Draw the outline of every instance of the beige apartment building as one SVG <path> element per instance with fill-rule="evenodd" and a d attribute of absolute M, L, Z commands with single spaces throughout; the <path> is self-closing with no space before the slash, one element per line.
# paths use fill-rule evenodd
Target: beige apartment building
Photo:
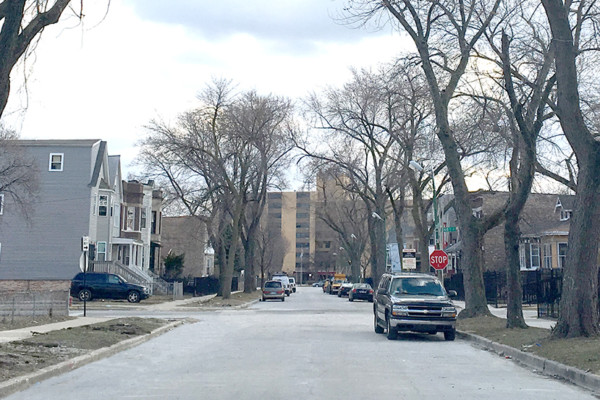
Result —
<path fill-rule="evenodd" d="M 303 281 L 307 281 L 311 263 L 314 258 L 315 246 L 315 192 L 301 191 L 295 192 L 274 192 L 268 193 L 266 218 L 269 232 L 276 236 L 280 236 L 283 240 L 282 264 L 280 269 L 271 271 L 271 273 L 282 271 L 291 276 L 299 276 L 301 273 L 304 277 Z"/>

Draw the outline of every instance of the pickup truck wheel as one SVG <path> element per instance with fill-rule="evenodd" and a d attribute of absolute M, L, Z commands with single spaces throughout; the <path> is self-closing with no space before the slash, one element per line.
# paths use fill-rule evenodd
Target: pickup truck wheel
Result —
<path fill-rule="evenodd" d="M 133 303 L 138 303 L 140 300 L 140 294 L 136 291 L 133 290 L 129 292 L 127 298 L 128 302 Z"/>
<path fill-rule="evenodd" d="M 78 297 L 80 301 L 89 301 L 93 298 L 92 297 L 90 290 L 86 289 L 82 289 L 84 290 L 80 290 L 78 294 Z"/>
<path fill-rule="evenodd" d="M 374 315 L 374 329 L 375 333 L 380 334 L 382 334 L 384 331 L 384 329 L 378 324 L 376 315 Z"/>
<path fill-rule="evenodd" d="M 444 337 L 446 341 L 454 341 L 455 339 L 456 332 L 455 329 L 450 330 L 452 331 L 445 331 L 444 333 Z"/>
<path fill-rule="evenodd" d="M 386 319 L 387 325 L 387 336 L 388 340 L 393 340 L 397 339 L 398 334 L 394 327 L 392 329 L 389 315 Z"/>

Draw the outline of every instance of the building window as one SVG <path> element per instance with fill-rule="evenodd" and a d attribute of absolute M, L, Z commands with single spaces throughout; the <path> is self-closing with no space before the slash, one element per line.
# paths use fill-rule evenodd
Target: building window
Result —
<path fill-rule="evenodd" d="M 126 230 L 134 230 L 135 226 L 134 224 L 135 220 L 135 208 L 133 207 L 127 207 L 126 210 Z"/>
<path fill-rule="evenodd" d="M 543 245 L 544 252 L 543 257 L 544 257 L 543 262 L 543 268 L 547 269 L 551 269 L 552 267 L 552 245 L 551 243 L 547 243 Z"/>
<path fill-rule="evenodd" d="M 0 194 L 0 215 L 4 214 L 3 213 L 4 201 L 4 194 Z"/>
<path fill-rule="evenodd" d="M 297 192 L 296 195 L 297 199 L 304 198 L 310 198 L 310 192 Z"/>
<path fill-rule="evenodd" d="M 520 247 L 519 245 L 519 256 L 521 270 L 527 268 L 526 257 L 526 250 L 525 245 L 521 245 Z"/>
<path fill-rule="evenodd" d="M 63 167 L 64 153 L 51 153 L 49 157 L 49 171 L 63 171 Z"/>
<path fill-rule="evenodd" d="M 559 268 L 564 268 L 566 263 L 566 260 L 568 245 L 567 243 L 558 243 L 558 260 Z"/>
<path fill-rule="evenodd" d="M 268 193 L 268 199 L 280 199 L 282 198 L 282 194 L 279 192 L 275 192 L 273 193 Z"/>
<path fill-rule="evenodd" d="M 538 269 L 539 269 L 540 265 L 540 245 L 537 243 L 531 243 L 530 246 L 530 256 L 531 268 Z"/>
<path fill-rule="evenodd" d="M 99 196 L 98 207 L 98 215 L 101 216 L 107 216 L 108 204 L 108 196 L 106 195 L 101 195 Z"/>
<path fill-rule="evenodd" d="M 569 220 L 572 216 L 572 211 L 570 210 L 561 210 L 560 220 L 563 221 Z"/>
<path fill-rule="evenodd" d="M 309 238 L 309 233 L 307 232 L 297 232 L 296 234 L 296 238 Z"/>
<path fill-rule="evenodd" d="M 100 261 L 106 261 L 106 251 L 107 243 L 105 242 L 97 242 L 97 248 L 96 246 L 97 252 L 97 260 Z"/>
<path fill-rule="evenodd" d="M 147 218 L 146 213 L 146 208 L 142 208 L 141 213 L 141 229 L 145 229 L 146 227 L 146 222 Z"/>
<path fill-rule="evenodd" d="M 309 217 L 309 214 L 307 213 L 300 212 L 296 213 L 296 218 L 301 219 L 305 219 Z"/>

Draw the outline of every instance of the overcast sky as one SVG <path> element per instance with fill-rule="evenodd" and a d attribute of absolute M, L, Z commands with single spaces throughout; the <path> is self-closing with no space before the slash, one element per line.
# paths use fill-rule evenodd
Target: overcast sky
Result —
<path fill-rule="evenodd" d="M 373 67 L 391 60 L 408 47 L 408 41 L 389 29 L 359 29 L 346 26 L 339 21 L 345 0 L 111 0 L 108 13 L 103 21 L 105 0 L 84 1 L 86 16 L 82 25 L 68 18 L 45 32 L 35 56 L 12 74 L 13 88 L 3 123 L 19 132 L 25 139 L 81 139 L 99 138 L 107 141 L 110 154 L 121 154 L 125 176 L 136 153 L 135 145 L 145 134 L 143 126 L 153 118 L 172 120 L 179 113 L 194 107 L 197 93 L 213 78 L 231 78 L 242 89 L 255 89 L 260 93 L 282 95 L 297 99 L 326 85 L 339 85 L 349 79 L 349 67 Z M 23 84 L 25 74 L 28 82 L 25 90 Z"/>

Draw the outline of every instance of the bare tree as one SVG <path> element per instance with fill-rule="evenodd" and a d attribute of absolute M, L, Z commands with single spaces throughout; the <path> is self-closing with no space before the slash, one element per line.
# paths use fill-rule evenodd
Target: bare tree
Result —
<path fill-rule="evenodd" d="M 317 187 L 319 203 L 316 216 L 325 223 L 327 227 L 337 234 L 341 250 L 347 254 L 349 258 L 350 275 L 355 280 L 361 278 L 361 261 L 367 247 L 367 236 L 365 221 L 368 217 L 366 209 L 362 200 L 356 193 L 347 192 L 344 188 L 345 184 L 345 176 L 340 169 L 333 167 L 331 168 L 321 168 L 318 173 L 322 176 L 321 182 L 334 182 L 335 188 L 331 188 L 331 184 L 323 184 Z"/>
<path fill-rule="evenodd" d="M 385 99 L 386 94 L 381 87 L 382 82 L 375 73 L 364 71 L 353 71 L 353 79 L 341 89 L 327 89 L 322 96 L 312 95 L 306 103 L 314 119 L 315 130 L 312 134 L 323 133 L 322 138 L 311 137 L 312 141 L 297 139 L 296 144 L 305 156 L 320 162 L 319 166 L 335 166 L 345 177 L 341 182 L 345 191 L 357 194 L 363 201 L 367 215 L 367 223 L 370 240 L 372 277 L 376 283 L 385 270 L 386 250 L 386 218 L 387 188 L 394 190 L 399 183 L 396 179 L 398 166 L 398 155 L 401 151 L 392 133 L 402 121 L 398 121 L 395 111 Z"/>
<path fill-rule="evenodd" d="M 10 74 L 17 63 L 36 42 L 45 27 L 57 23 L 69 5 L 70 0 L 2 0 L 0 4 L 0 118 L 7 104 L 10 91 Z M 82 17 L 82 8 L 76 15 Z"/>
<path fill-rule="evenodd" d="M 267 197 L 267 190 L 285 179 L 283 172 L 290 162 L 289 154 L 293 147 L 290 140 L 290 130 L 294 130 L 291 119 L 293 107 L 289 100 L 272 96 L 260 96 L 255 92 L 251 91 L 242 95 L 234 104 L 230 113 L 232 121 L 232 129 L 244 136 L 253 147 L 254 163 L 250 168 L 248 176 L 249 187 L 247 193 L 243 193 L 245 206 L 242 221 L 241 237 L 244 248 L 245 292 L 251 292 L 256 289 L 255 256 L 257 238 L 259 234 L 260 221 L 264 211 Z"/>
<path fill-rule="evenodd" d="M 271 230 L 261 227 L 258 232 L 256 243 L 255 260 L 259 266 L 261 285 L 262 288 L 266 279 L 270 274 L 278 271 L 283 263 L 283 259 L 288 245 L 285 239 L 280 235 L 274 234 Z"/>
<path fill-rule="evenodd" d="M 148 169 L 162 175 L 169 183 L 173 192 L 191 215 L 195 215 L 206 222 L 220 272 L 220 294 L 226 298 L 230 296 L 234 270 L 246 268 L 247 286 L 249 291 L 255 289 L 254 280 L 255 242 L 268 188 L 287 161 L 286 157 L 292 147 L 286 143 L 292 110 L 290 102 L 285 99 L 258 96 L 254 91 L 233 96 L 231 82 L 224 80 L 217 80 L 207 87 L 199 98 L 202 107 L 182 114 L 175 128 L 154 120 L 149 127 L 150 135 L 142 142 L 141 161 Z"/>
<path fill-rule="evenodd" d="M 578 165 L 577 188 L 573 217 L 570 224 L 569 245 L 564 273 L 559 319 L 553 334 L 558 337 L 600 336 L 598 312 L 598 272 L 597 257 L 600 238 L 600 197 L 600 140 L 587 124 L 582 111 L 582 103 L 579 91 L 581 78 L 577 69 L 577 61 L 586 49 L 585 44 L 593 43 L 597 50 L 597 24 L 598 6 L 595 2 L 583 1 L 541 0 L 552 32 L 552 46 L 554 47 L 557 88 L 557 102 L 555 110 L 564 133 L 576 156 Z"/>
<path fill-rule="evenodd" d="M 478 220 L 473 215 L 469 200 L 469 193 L 461 163 L 461 150 L 456 139 L 456 133 L 452 126 L 449 111 L 451 102 L 461 81 L 465 74 L 474 49 L 492 20 L 497 17 L 501 0 L 486 2 L 460 2 L 441 0 L 423 2 L 406 0 L 364 0 L 350 2 L 348 9 L 352 18 L 361 21 L 373 20 L 383 15 L 394 20 L 405 33 L 413 40 L 427 80 L 435 111 L 437 134 L 442 146 L 456 201 L 455 205 L 463 246 L 463 255 L 466 309 L 460 314 L 465 317 L 489 314 L 483 285 L 482 246 L 483 233 L 500 223 L 503 216 L 502 211 Z"/>
<path fill-rule="evenodd" d="M 32 204 L 37 200 L 36 195 L 39 182 L 39 178 L 35 160 L 27 155 L 17 141 L 18 137 L 13 131 L 7 130 L 0 126 L 0 209 L 3 209 L 10 199 L 10 206 L 16 208 L 27 218 L 31 210 Z"/>

